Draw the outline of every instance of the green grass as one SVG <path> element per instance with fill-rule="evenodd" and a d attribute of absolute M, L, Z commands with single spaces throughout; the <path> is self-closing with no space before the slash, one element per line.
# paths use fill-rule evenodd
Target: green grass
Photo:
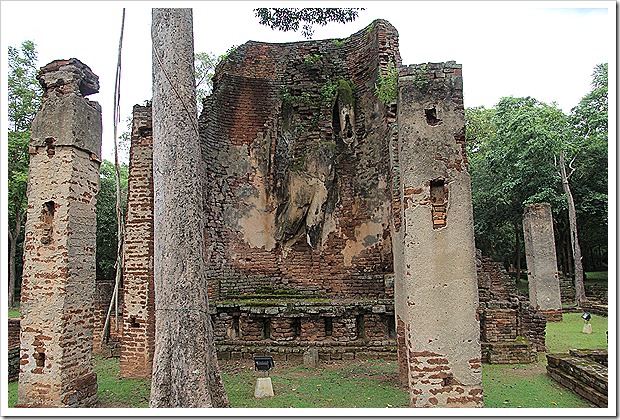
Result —
<path fill-rule="evenodd" d="M 408 407 L 409 399 L 407 390 L 397 385 L 397 365 L 395 361 L 376 360 L 356 361 L 323 362 L 318 370 L 278 363 L 270 374 L 275 394 L 274 398 L 254 399 L 253 394 L 257 376 L 250 361 L 225 361 L 221 363 L 222 375 L 231 406 L 236 408 L 285 407 L 307 408 L 316 407 L 374 408 L 397 407 Z M 483 365 L 482 373 L 485 407 L 496 408 L 591 407 L 589 403 L 565 389 L 546 375 L 546 357 L 540 353 L 537 363 L 522 365 Z M 119 359 L 103 358 L 96 356 L 94 368 L 98 376 L 98 407 L 148 407 L 150 384 L 148 380 L 119 379 Z M 580 313 L 563 314 L 563 322 L 547 324 L 547 345 L 551 352 L 565 352 L 572 348 L 607 348 L 606 336 L 607 318 L 593 315 L 591 322 L 593 326 L 593 335 L 581 333 L 584 324 Z M 9 407 L 13 407 L 17 399 L 17 381 L 8 385 Z"/>
<path fill-rule="evenodd" d="M 539 408 L 552 407 L 569 407 L 573 408 L 592 407 L 588 402 L 562 387 L 546 375 L 546 357 L 540 353 L 537 363 L 520 365 L 494 365 L 484 364 L 482 370 L 485 407 L 497 408 L 502 407 L 510 408 L 533 407 Z M 606 336 L 607 326 L 607 318 L 596 315 L 592 315 L 593 334 L 582 334 L 584 322 L 581 318 L 581 313 L 565 313 L 562 322 L 547 323 L 546 332 L 546 343 L 550 353 L 557 353 L 566 352 L 570 349 L 589 348 L 607 348 Z"/>
<path fill-rule="evenodd" d="M 567 352 L 570 349 L 596 348 L 600 349 L 608 347 L 606 333 L 608 326 L 606 317 L 592 315 L 591 323 L 593 334 L 582 334 L 584 322 L 581 317 L 582 312 L 576 313 L 563 313 L 563 322 L 547 323 L 546 334 L 546 344 L 551 353 Z"/>
<path fill-rule="evenodd" d="M 8 318 L 20 318 L 20 312 L 19 303 L 18 305 L 17 303 L 16 308 L 8 310 Z"/>
<path fill-rule="evenodd" d="M 563 388 L 556 382 L 546 375 L 546 363 L 544 355 L 540 355 L 538 363 L 514 365 L 495 365 L 483 364 L 482 379 L 484 394 L 484 404 L 486 408 L 540 408 L 569 407 L 573 408 L 592 407 L 589 403 L 574 394 L 570 391 Z"/>
<path fill-rule="evenodd" d="M 277 365 L 270 373 L 275 394 L 273 398 L 254 399 L 253 394 L 257 376 L 250 365 L 240 363 L 223 365 L 222 374 L 231 406 L 240 408 L 244 407 L 277 408 L 281 407 L 312 408 L 320 407 L 367 408 L 408 407 L 409 403 L 408 392 L 397 385 L 397 363 L 380 360 L 368 360 L 351 362 L 331 363 L 320 369 L 311 369 L 301 366 Z"/>
<path fill-rule="evenodd" d="M 8 407 L 14 407 L 17 402 L 18 398 L 18 383 L 19 382 L 15 381 L 13 382 L 9 382 L 8 387 Z"/>
<path fill-rule="evenodd" d="M 150 389 L 150 381 L 143 379 L 119 379 L 120 374 L 119 359 L 113 358 L 103 358 L 95 355 L 94 360 L 94 369 L 97 374 L 98 388 L 98 407 L 148 407 L 149 403 Z"/>
<path fill-rule="evenodd" d="M 586 272 L 585 275 L 584 283 L 588 285 L 608 285 L 608 271 L 599 271 L 597 272 Z"/>

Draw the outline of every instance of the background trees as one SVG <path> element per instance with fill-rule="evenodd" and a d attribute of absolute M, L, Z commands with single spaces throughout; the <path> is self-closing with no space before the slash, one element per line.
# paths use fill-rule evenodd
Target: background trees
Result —
<path fill-rule="evenodd" d="M 115 266 L 117 259 L 117 225 L 116 202 L 116 187 L 114 163 L 103 159 L 100 169 L 100 190 L 97 197 L 96 212 L 97 212 L 96 265 L 96 273 L 97 279 L 113 279 L 115 276 Z M 121 198 L 121 207 L 124 213 L 126 212 L 128 177 L 128 165 L 124 163 L 119 165 Z"/>
<path fill-rule="evenodd" d="M 9 308 L 15 307 L 15 287 L 20 284 L 22 262 L 21 253 L 23 242 L 23 230 L 27 202 L 26 193 L 29 163 L 28 145 L 30 138 L 30 126 L 41 103 L 42 90 L 36 78 L 37 68 L 37 53 L 35 43 L 26 39 L 19 48 L 8 46 L 8 178 L 8 211 L 9 269 L 8 300 Z"/>
<path fill-rule="evenodd" d="M 522 232 L 521 221 L 524 205 L 535 202 L 549 202 L 553 208 L 560 269 L 579 280 L 580 262 L 577 225 L 588 226 L 586 267 L 591 270 L 603 268 L 606 264 L 607 216 L 607 64 L 596 66 L 593 76 L 592 91 L 585 96 L 569 115 L 564 114 L 555 104 L 546 104 L 530 97 L 521 98 L 505 97 L 493 108 L 478 107 L 466 109 L 467 134 L 477 246 L 487 255 L 508 265 L 514 265 L 518 279 L 522 258 Z M 576 223 L 571 222 L 571 214 L 575 214 Z"/>

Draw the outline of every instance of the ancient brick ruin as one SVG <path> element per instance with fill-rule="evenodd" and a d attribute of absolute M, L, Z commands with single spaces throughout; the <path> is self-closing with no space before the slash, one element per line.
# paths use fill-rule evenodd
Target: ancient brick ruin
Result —
<path fill-rule="evenodd" d="M 443 317 L 462 322 L 447 329 L 446 323 L 429 318 L 425 330 L 409 308 L 402 307 L 400 333 L 401 379 L 412 387 L 412 406 L 481 406 L 479 326 L 475 316 L 477 297 L 470 196 L 465 154 L 461 67 L 453 62 L 401 68 L 401 100 L 405 104 L 399 111 L 396 98 L 386 105 L 378 99 L 375 89 L 382 74 L 400 66 L 397 32 L 388 22 L 378 21 L 347 39 L 275 44 L 249 42 L 239 47 L 215 71 L 213 93 L 205 103 L 199 122 L 202 150 L 206 228 L 208 292 L 219 358 L 249 358 L 255 354 L 271 354 L 282 360 L 302 362 L 305 351 L 313 348 L 323 360 L 385 355 L 393 358 L 396 347 L 394 264 L 410 265 L 416 256 L 394 258 L 392 235 L 416 230 L 416 224 L 430 227 L 423 247 L 446 251 L 453 240 L 452 262 L 462 259 L 459 275 L 437 261 L 417 265 L 430 283 L 446 284 L 435 291 L 420 296 L 424 284 L 403 282 L 401 290 L 406 302 L 445 307 L 445 290 L 449 291 L 453 304 Z M 150 310 L 146 310 L 152 296 L 147 281 L 152 225 L 147 224 L 148 204 L 140 207 L 140 223 L 128 228 L 128 248 L 142 251 L 135 261 L 139 276 L 125 278 L 121 376 L 148 376 Z M 140 155 L 132 153 L 131 168 L 149 168 L 151 150 L 145 145 Z M 140 175 L 141 192 L 129 191 L 130 209 L 134 198 L 148 199 L 148 180 Z M 146 127 L 147 108 L 135 108 L 134 127 Z M 431 173 L 421 177 L 410 169 L 418 156 Z M 424 143 L 410 135 L 411 130 L 421 122 L 427 131 Z M 149 144 L 147 128 L 132 137 L 132 145 Z M 446 146 L 433 146 L 439 137 L 448 142 Z M 425 211 L 420 215 L 409 215 L 417 206 Z M 135 263 L 127 250 L 125 255 L 127 264 Z M 401 171 L 408 177 L 401 184 Z"/>
<path fill-rule="evenodd" d="M 278 360 L 301 362 L 310 349 L 323 360 L 379 357 L 398 358 L 402 383 L 410 386 L 412 407 L 482 407 L 481 363 L 520 363 L 532 361 L 544 347 L 544 317 L 517 295 L 508 277 L 493 263 L 481 257 L 476 266 L 469 180 L 465 150 L 461 65 L 452 62 L 402 66 L 396 29 L 380 19 L 347 39 L 271 44 L 251 41 L 237 48 L 216 70 L 212 95 L 206 100 L 199 123 L 204 191 L 204 213 L 209 304 L 219 358 L 250 358 L 254 355 L 272 354 Z M 120 355 L 121 377 L 150 377 L 152 369 L 155 329 L 153 279 L 153 168 L 151 114 L 150 105 L 134 107 L 120 327 L 111 333 L 115 347 L 103 354 Z M 83 406 L 92 404 L 97 379 L 89 368 L 92 349 L 97 351 L 109 297 L 84 296 L 83 291 L 96 288 L 85 280 L 79 297 L 71 295 L 62 310 L 81 333 L 73 337 L 75 360 L 69 383 L 84 382 L 85 395 L 67 390 L 58 403 L 24 396 L 24 404 Z M 39 353 L 44 353 L 45 366 L 55 367 L 46 337 L 52 337 L 61 349 L 68 340 L 45 333 L 33 320 L 46 312 L 42 298 L 34 311 L 34 275 L 24 279 L 20 395 L 33 383 L 32 375 L 42 371 Z M 90 144 L 59 143 L 57 136 L 45 134 L 44 143 L 33 143 L 34 173 L 67 149 L 89 177 L 89 194 L 78 192 L 85 205 L 93 205 L 98 179 L 90 179 L 93 170 L 98 174 L 98 149 Z M 66 196 L 42 198 L 56 207 L 33 204 L 32 211 L 42 208 L 40 250 L 47 246 L 49 225 L 62 229 L 55 219 Z M 375 93 L 393 67 L 399 95 L 385 104 Z M 77 349 L 92 336 L 92 316 L 73 320 L 76 302 L 100 320 L 92 345 Z M 76 106 L 98 108 L 61 83 L 57 94 L 79 96 Z M 113 284 L 100 281 L 100 290 L 110 294 Z M 80 213 L 80 225 L 96 226 Z M 76 61 L 69 63 L 89 75 Z M 75 117 L 76 123 L 93 122 Z M 92 137 L 98 132 L 88 125 Z M 87 129 L 77 125 L 79 134 Z"/>
<path fill-rule="evenodd" d="M 44 89 L 42 105 L 32 125 L 27 220 L 25 229 L 24 268 L 21 297 L 21 353 L 17 407 L 78 407 L 93 406 L 97 397 L 97 380 L 91 364 L 95 290 L 95 256 L 96 220 L 95 205 L 99 184 L 99 171 L 101 147 L 101 109 L 98 103 L 89 101 L 85 96 L 98 92 L 98 78 L 86 65 L 75 59 L 55 61 L 42 68 L 37 77 Z"/>
<path fill-rule="evenodd" d="M 529 300 L 519 294 L 514 281 L 500 264 L 478 254 L 477 259 L 477 268 L 479 299 L 480 334 L 482 357 L 482 362 L 494 364 L 507 364 L 530 363 L 537 361 L 537 352 L 543 352 L 547 350 L 545 345 L 546 315 L 531 307 Z"/>
<path fill-rule="evenodd" d="M 553 225 L 553 219 L 550 205 L 545 203 L 530 204 L 525 207 L 523 218 L 523 224 L 526 260 L 527 260 L 529 288 L 529 299 L 532 307 L 546 314 L 548 321 L 562 321 L 562 308 Z"/>
<path fill-rule="evenodd" d="M 285 44 L 249 42 L 239 47 L 216 71 L 213 90 L 199 121 L 203 150 L 203 168 L 205 175 L 205 212 L 207 220 L 208 275 L 211 299 L 216 302 L 215 329 L 221 352 L 240 352 L 249 347 L 298 359 L 304 346 L 319 345 L 321 358 L 355 357 L 355 352 L 384 352 L 386 346 L 394 346 L 393 278 L 390 225 L 391 176 L 388 145 L 390 108 L 378 101 L 374 92 L 378 67 L 386 68 L 389 62 L 400 64 L 396 31 L 388 23 L 380 21 L 344 40 L 311 41 Z"/>

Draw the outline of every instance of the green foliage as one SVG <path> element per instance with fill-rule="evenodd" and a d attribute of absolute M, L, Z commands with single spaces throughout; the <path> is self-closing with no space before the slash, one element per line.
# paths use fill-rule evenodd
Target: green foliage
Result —
<path fill-rule="evenodd" d="M 28 149 L 30 138 L 30 131 L 10 131 L 8 134 L 8 146 L 7 150 L 8 160 L 8 198 L 9 204 L 8 208 L 9 214 L 9 225 L 13 227 L 18 213 L 24 214 L 26 209 L 26 192 L 28 180 L 29 164 L 29 158 Z"/>
<path fill-rule="evenodd" d="M 27 201 L 26 195 L 29 167 L 29 156 L 28 149 L 30 138 L 30 126 L 35 117 L 41 102 L 42 90 L 36 78 L 37 68 L 37 53 L 35 45 L 32 41 L 26 40 L 22 44 L 20 49 L 8 46 L 8 136 L 7 146 L 8 198 L 8 235 L 10 243 L 10 258 L 15 258 L 15 264 L 10 268 L 9 283 L 9 289 L 18 288 L 21 281 L 23 242 L 23 238 Z"/>
<path fill-rule="evenodd" d="M 97 214 L 96 263 L 96 274 L 98 279 L 111 279 L 115 277 L 115 267 L 117 256 L 117 226 L 116 203 L 116 185 L 114 164 L 106 160 L 101 163 L 100 172 L 100 189 L 97 198 L 96 210 Z M 124 215 L 126 211 L 128 178 L 128 164 L 120 164 L 119 168 L 121 184 L 121 206 Z"/>
<path fill-rule="evenodd" d="M 227 59 L 237 48 L 237 46 L 232 46 L 223 54 L 217 57 L 215 54 L 203 52 L 195 53 L 194 58 L 194 66 L 196 85 L 196 89 L 198 112 L 199 114 L 202 110 L 202 102 L 211 94 L 213 87 L 213 78 L 216 66 L 221 62 Z"/>
<path fill-rule="evenodd" d="M 337 46 L 341 46 L 345 44 L 347 41 L 346 37 L 345 39 L 334 39 L 333 38 L 332 43 Z"/>
<path fill-rule="evenodd" d="M 485 254 L 498 261 L 510 261 L 515 242 L 515 233 L 520 231 L 524 204 L 536 202 L 549 202 L 553 210 L 556 227 L 565 226 L 567 203 L 558 172 L 557 159 L 560 153 L 565 153 L 568 162 L 572 161 L 575 171 L 570 182 L 577 210 L 580 237 L 586 238 L 585 244 L 590 247 L 607 243 L 607 155 L 606 114 L 605 83 L 606 77 L 605 66 L 597 66 L 593 94 L 587 95 L 568 117 L 554 104 L 549 105 L 530 97 L 518 98 L 510 97 L 502 98 L 494 108 L 488 109 L 481 107 L 465 109 L 466 135 L 472 187 L 476 240 L 477 245 Z"/>
<path fill-rule="evenodd" d="M 337 83 L 337 96 L 339 103 L 343 104 L 352 105 L 354 104 L 354 87 L 353 83 L 343 79 L 339 79 Z"/>
<path fill-rule="evenodd" d="M 372 23 L 368 25 L 365 29 L 365 38 L 367 39 L 369 38 L 371 33 L 375 26 L 375 22 L 373 21 Z"/>
<path fill-rule="evenodd" d="M 377 82 L 375 85 L 375 92 L 378 97 L 383 103 L 388 104 L 396 100 L 398 93 L 398 70 L 391 59 L 388 62 L 385 72 L 379 66 Z"/>
<path fill-rule="evenodd" d="M 608 67 L 607 62 L 596 66 L 592 75 L 592 90 L 582 98 L 577 106 L 572 109 L 569 117 L 570 123 L 573 128 L 573 140 L 567 147 L 567 155 L 574 159 L 572 166 L 575 170 L 571 180 L 571 187 L 575 200 L 580 243 L 586 257 L 584 261 L 586 265 L 594 265 L 589 269 L 602 269 L 604 261 L 592 261 L 587 257 L 593 249 L 606 248 L 608 228 L 607 222 L 608 206 L 608 101 Z"/>
<path fill-rule="evenodd" d="M 30 40 L 22 41 L 20 49 L 10 46 L 8 48 L 8 105 L 9 131 L 26 131 L 30 129 L 30 125 L 36 114 L 41 102 L 42 89 L 36 78 L 38 54 L 34 42 Z"/>
<path fill-rule="evenodd" d="M 316 64 L 320 62 L 321 60 L 321 56 L 322 55 L 314 53 L 316 54 L 307 54 L 304 58 L 304 63 L 311 66 Z"/>
<path fill-rule="evenodd" d="M 279 30 L 285 32 L 289 31 L 298 32 L 301 23 L 302 25 L 301 34 L 307 39 L 311 38 L 314 32 L 313 25 L 319 25 L 324 26 L 330 22 L 345 23 L 354 21 L 357 17 L 360 10 L 365 10 L 362 8 L 278 8 L 258 8 L 254 9 L 255 15 L 259 19 L 259 23 L 275 30 Z"/>

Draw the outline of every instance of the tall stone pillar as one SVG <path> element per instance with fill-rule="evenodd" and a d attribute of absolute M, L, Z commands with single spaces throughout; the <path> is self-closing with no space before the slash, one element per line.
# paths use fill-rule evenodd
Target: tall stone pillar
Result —
<path fill-rule="evenodd" d="M 525 206 L 523 222 L 526 261 L 528 269 L 529 295 L 530 305 L 546 315 L 548 321 L 562 321 L 561 300 L 555 245 L 552 213 L 550 205 L 546 203 L 538 203 Z"/>
<path fill-rule="evenodd" d="M 98 103 L 90 101 L 84 97 L 99 91 L 98 77 L 87 66 L 76 59 L 54 61 L 41 69 L 38 78 L 44 89 L 42 106 L 32 124 L 27 219 L 25 228 L 24 267 L 21 300 L 21 356 L 17 407 L 88 407 L 95 404 L 97 397 L 97 378 L 91 364 L 95 299 L 96 197 L 99 187 L 99 172 L 101 148 L 101 109 Z"/>
<path fill-rule="evenodd" d="M 124 291 L 123 302 L 123 335 L 120 360 L 120 377 L 141 378 L 150 378 L 153 358 L 155 329 L 153 270 L 154 235 L 153 212 L 154 201 L 153 184 L 153 147 L 151 106 L 134 105 L 131 139 L 126 223 L 125 227 L 123 287 Z"/>
<path fill-rule="evenodd" d="M 482 407 L 480 331 L 476 313 L 478 301 L 470 180 L 465 153 L 465 134 L 461 66 L 452 62 L 401 67 L 398 80 L 398 122 L 402 217 L 402 244 L 394 244 L 395 269 L 402 266 L 403 275 L 405 342 L 409 366 L 409 382 L 411 407 Z"/>

